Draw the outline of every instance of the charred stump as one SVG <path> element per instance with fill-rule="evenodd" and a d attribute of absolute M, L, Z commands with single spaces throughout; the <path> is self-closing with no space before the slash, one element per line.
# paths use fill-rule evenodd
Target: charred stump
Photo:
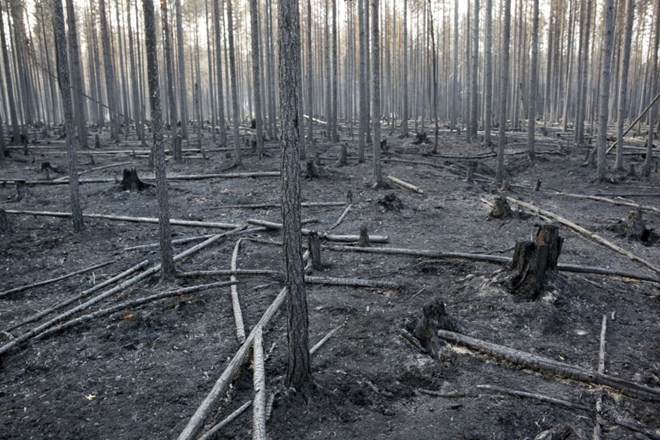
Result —
<path fill-rule="evenodd" d="M 316 163 L 317 162 L 313 159 L 308 159 L 306 163 L 306 168 L 305 177 L 309 179 L 312 179 L 321 177 L 321 174 L 319 168 Z"/>
<path fill-rule="evenodd" d="M 173 142 L 173 150 L 174 160 L 178 162 L 182 160 L 183 159 L 182 146 L 182 138 L 181 134 L 178 134 L 174 137 Z"/>
<path fill-rule="evenodd" d="M 123 191 L 141 191 L 149 186 L 139 179 L 138 174 L 135 168 L 131 169 L 123 169 L 123 177 L 120 183 L 120 186 Z"/>
<path fill-rule="evenodd" d="M 443 344 L 438 337 L 438 330 L 441 329 L 451 331 L 456 331 L 456 326 L 446 312 L 445 305 L 441 299 L 436 299 L 423 307 L 421 316 L 416 317 L 407 320 L 404 327 L 411 335 L 415 337 L 424 351 L 437 360 L 440 354 L 440 348 Z"/>
<path fill-rule="evenodd" d="M 506 199 L 499 196 L 495 198 L 492 209 L 490 213 L 490 217 L 498 219 L 511 217 L 512 211 L 510 206 Z"/>
<path fill-rule="evenodd" d="M 10 227 L 10 226 L 6 212 L 4 209 L 0 209 L 0 232 L 5 232 L 9 231 Z"/>
<path fill-rule="evenodd" d="M 338 160 L 336 164 L 339 167 L 346 166 L 348 162 L 347 159 L 348 154 L 347 151 L 347 146 L 345 143 L 341 145 L 340 150 L 340 155 Z"/>
<path fill-rule="evenodd" d="M 426 133 L 425 132 L 423 133 L 417 133 L 414 140 L 413 139 L 412 144 L 417 145 L 430 143 L 430 142 Z"/>
<path fill-rule="evenodd" d="M 404 208 L 404 204 L 398 197 L 395 193 L 389 193 L 379 199 L 377 203 L 388 211 L 400 212 Z"/>
<path fill-rule="evenodd" d="M 641 209 L 637 209 L 637 210 L 629 212 L 627 218 L 625 226 L 625 235 L 628 240 L 633 240 L 645 242 L 650 240 L 652 229 L 647 228 L 645 220 L 643 218 Z"/>
<path fill-rule="evenodd" d="M 361 247 L 368 247 L 370 246 L 370 242 L 368 233 L 368 229 L 366 225 L 361 225 L 359 233 L 359 237 L 357 245 Z"/>
<path fill-rule="evenodd" d="M 530 241 L 516 242 L 512 264 L 510 270 L 513 274 L 509 279 L 509 291 L 521 300 L 533 301 L 539 298 L 548 277 L 556 272 L 558 261 L 562 246 L 563 238 L 559 237 L 557 225 L 542 225 L 537 232 L 534 243 Z"/>
<path fill-rule="evenodd" d="M 317 231 L 311 231 L 308 237 L 308 248 L 311 261 L 311 267 L 315 270 L 323 270 L 323 265 L 321 261 L 321 248 L 320 239 Z"/>

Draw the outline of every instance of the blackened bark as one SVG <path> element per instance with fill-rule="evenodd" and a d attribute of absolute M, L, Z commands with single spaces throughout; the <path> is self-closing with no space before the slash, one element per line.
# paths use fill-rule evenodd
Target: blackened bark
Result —
<path fill-rule="evenodd" d="M 298 83 L 300 76 L 300 36 L 298 0 L 280 0 L 278 7 L 279 30 L 278 37 L 280 58 L 279 65 L 280 95 L 280 114 L 281 128 L 280 135 L 282 155 L 281 170 L 281 192 L 282 204 L 285 282 L 288 290 L 287 297 L 288 325 L 288 363 L 286 385 L 299 391 L 304 392 L 310 387 L 312 380 L 310 365 L 307 304 L 304 280 L 304 266 L 302 256 L 302 245 L 300 199 L 300 169 L 299 160 L 300 154 L 299 109 L 297 92 L 299 91 Z"/>
<path fill-rule="evenodd" d="M 144 0 L 143 4 L 145 24 L 145 36 L 151 116 L 153 129 L 155 171 L 156 177 L 157 195 L 159 210 L 159 223 L 161 258 L 161 279 L 166 280 L 172 279 L 175 274 L 171 236 L 168 193 L 166 177 L 165 156 L 163 141 L 163 126 L 159 84 L 157 51 L 154 10 L 153 0 Z"/>

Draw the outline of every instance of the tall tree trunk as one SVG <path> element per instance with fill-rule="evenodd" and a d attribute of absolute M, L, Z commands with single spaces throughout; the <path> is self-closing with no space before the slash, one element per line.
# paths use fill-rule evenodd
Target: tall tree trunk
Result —
<path fill-rule="evenodd" d="M 580 76 L 578 86 L 578 110 L 576 118 L 576 142 L 579 146 L 584 144 L 584 125 L 586 117 L 587 91 L 587 80 L 589 68 L 589 33 L 591 18 L 591 12 L 592 0 L 587 0 L 584 10 L 584 14 L 581 18 L 580 29 L 581 44 L 580 42 L 581 51 L 580 58 L 582 67 L 580 72 Z"/>
<path fill-rule="evenodd" d="M 339 138 L 338 133 L 338 43 L 337 28 L 338 30 L 337 21 L 337 0 L 332 0 L 332 99 L 331 120 L 332 122 L 331 127 L 331 140 L 334 142 L 338 142 Z"/>
<path fill-rule="evenodd" d="M 176 30 L 177 28 L 177 42 L 178 74 L 179 96 L 181 120 L 181 132 L 183 139 L 188 139 L 188 119 L 187 96 L 185 82 L 186 78 L 185 67 L 183 37 L 183 30 L 181 0 L 175 0 Z"/>
<path fill-rule="evenodd" d="M 120 124 L 117 112 L 118 108 L 116 92 L 116 87 L 113 58 L 110 42 L 110 34 L 107 17 L 107 10 L 105 0 L 99 0 L 99 9 L 101 25 L 101 35 L 103 51 L 107 104 L 109 108 L 111 135 L 111 139 L 116 142 L 119 142 L 119 138 Z"/>
<path fill-rule="evenodd" d="M 459 33 L 459 16 L 458 11 L 459 0 L 454 0 L 454 21 L 453 54 L 452 95 L 450 129 L 455 131 L 457 122 L 458 102 L 458 91 L 459 83 L 458 79 L 459 69 L 458 45 Z"/>
<path fill-rule="evenodd" d="M 652 53 L 651 60 L 652 78 L 650 84 L 651 96 L 655 96 L 658 91 L 658 52 L 660 40 L 660 2 L 656 3 L 655 16 L 655 21 L 654 40 L 651 47 Z M 653 162 L 654 125 L 656 120 L 657 110 L 658 104 L 656 103 L 651 108 L 649 112 L 649 120 L 647 142 L 646 158 L 643 168 L 644 175 L 648 177 L 650 174 Z"/>
<path fill-rule="evenodd" d="M 491 134 L 492 126 L 492 103 L 493 83 L 492 52 L 492 0 L 486 0 L 485 34 L 485 46 L 484 50 L 485 54 L 484 69 L 484 125 L 484 145 L 491 148 L 492 142 Z"/>
<path fill-rule="evenodd" d="M 606 164 L 607 136 L 609 109 L 610 80 L 611 72 L 611 62 L 614 28 L 614 0 L 606 0 L 603 19 L 604 23 L 601 62 L 600 97 L 599 106 L 599 127 L 597 151 L 597 179 L 604 179 L 606 171 Z"/>
<path fill-rule="evenodd" d="M 81 66 L 77 27 L 74 9 L 73 0 L 66 0 L 67 18 L 69 33 L 69 44 L 71 68 L 71 80 L 75 86 L 73 89 L 73 99 L 75 103 L 75 110 L 74 112 L 77 130 L 78 139 L 80 147 L 84 148 L 88 148 L 87 133 L 87 121 L 85 108 L 84 87 L 84 83 Z"/>
<path fill-rule="evenodd" d="M 141 113 L 141 97 L 139 87 L 138 72 L 135 55 L 134 40 L 134 31 L 128 31 L 128 45 L 130 69 L 131 85 L 131 94 L 133 111 L 132 112 L 132 116 L 135 121 L 136 127 L 136 133 L 139 140 L 144 140 L 144 128 Z M 126 10 L 129 29 L 133 29 L 131 17 L 131 6 L 130 2 L 126 2 Z"/>
<path fill-rule="evenodd" d="M 631 53 L 630 55 L 632 43 L 632 28 L 634 20 L 634 16 L 635 0 L 626 0 L 626 7 L 625 11 L 626 18 L 624 30 L 623 46 L 621 49 L 621 57 L 619 61 L 619 93 L 617 123 L 617 144 L 615 165 L 615 169 L 620 171 L 624 169 L 623 156 L 624 136 L 623 134 L 625 121 L 627 117 L 628 104 L 627 99 L 628 73 Z"/>
<path fill-rule="evenodd" d="M 313 145 L 313 128 L 314 124 L 313 117 L 314 113 L 313 108 L 313 80 L 314 76 L 313 71 L 313 61 L 312 38 L 312 27 L 313 17 L 312 13 L 311 0 L 307 0 L 307 55 L 306 59 L 307 73 L 307 105 L 309 117 L 307 128 L 308 132 L 307 139 L 307 145 Z"/>
<path fill-rule="evenodd" d="M 471 96 L 468 136 L 470 142 L 477 139 L 478 121 L 478 65 L 479 43 L 479 11 L 480 9 L 479 0 L 474 0 L 473 5 L 474 10 L 473 13 L 472 33 L 471 76 L 470 80 Z"/>
<path fill-rule="evenodd" d="M 372 143 L 373 161 L 373 169 L 372 180 L 373 186 L 377 188 L 382 186 L 381 157 L 381 120 L 380 83 L 380 46 L 379 23 L 379 0 L 371 0 L 372 10 L 371 25 L 373 69 L 372 115 L 373 125 L 373 139 Z"/>
<path fill-rule="evenodd" d="M 163 140 L 163 126 L 160 97 L 160 89 L 158 71 L 157 40 L 155 26 L 155 16 L 153 0 L 143 0 L 146 51 L 149 89 L 154 148 L 157 195 L 159 210 L 159 222 L 161 261 L 161 280 L 171 280 L 175 274 L 171 236 L 168 191 L 166 178 L 165 155 Z"/>
<path fill-rule="evenodd" d="M 308 391 L 312 381 L 308 336 L 308 316 L 302 255 L 301 216 L 300 201 L 299 128 L 298 81 L 300 77 L 300 33 L 298 0 L 280 0 L 278 11 L 279 30 L 278 35 L 280 59 L 279 63 L 281 139 L 282 161 L 281 189 L 283 228 L 285 283 L 287 289 L 288 333 L 288 365 L 286 379 L 286 385 L 304 393 Z"/>
<path fill-rule="evenodd" d="M 259 36 L 259 21 L 257 0 L 250 0 L 251 28 L 252 69 L 253 78 L 254 109 L 256 125 L 256 132 L 257 154 L 259 158 L 263 158 L 263 129 L 262 114 L 261 91 L 260 59 Z"/>
<path fill-rule="evenodd" d="M 575 17 L 576 16 L 575 9 L 575 1 L 571 0 L 569 4 L 569 26 L 568 31 L 567 64 L 566 83 L 565 87 L 566 91 L 564 97 L 564 106 L 562 114 L 563 131 L 566 132 L 568 130 L 569 112 L 571 104 L 573 100 L 572 86 L 573 80 L 574 58 L 574 27 L 576 22 Z"/>
<path fill-rule="evenodd" d="M 358 141 L 358 162 L 363 163 L 365 159 L 365 152 L 366 134 L 368 130 L 368 105 L 368 87 L 367 61 L 368 43 L 368 37 L 366 33 L 366 18 L 367 0 L 358 0 L 359 4 L 359 29 L 360 51 L 360 115 Z"/>
<path fill-rule="evenodd" d="M 4 68 L 4 76 L 6 80 L 6 85 L 9 104 L 9 110 L 12 127 L 12 132 L 13 143 L 19 144 L 21 131 L 18 117 L 16 100 L 14 94 L 14 89 L 12 79 L 12 75 L 5 32 L 5 28 L 3 14 L 0 13 L 0 44 L 2 45 L 2 49 Z"/>
<path fill-rule="evenodd" d="M 224 101 L 223 73 L 222 52 L 222 43 L 220 22 L 223 14 L 223 10 L 220 6 L 220 0 L 213 0 L 214 12 L 214 28 L 215 44 L 217 87 L 218 111 L 218 121 L 220 133 L 220 144 L 224 146 L 227 140 L 226 135 L 225 110 Z"/>
<path fill-rule="evenodd" d="M 237 75 L 236 62 L 236 51 L 234 39 L 233 18 L 233 0 L 226 0 L 227 10 L 227 28 L 229 48 L 230 80 L 231 84 L 232 104 L 232 121 L 234 144 L 234 166 L 242 167 L 242 160 L 241 153 L 239 124 L 240 120 L 240 115 L 238 97 Z"/>
<path fill-rule="evenodd" d="M 73 111 L 73 104 L 71 94 L 71 85 L 69 75 L 69 68 L 63 7 L 60 0 L 53 0 L 53 17 L 54 23 L 55 41 L 58 59 L 58 76 L 64 112 L 65 123 L 67 136 L 66 140 L 68 155 L 69 186 L 73 225 L 74 231 L 79 232 L 84 229 L 84 224 L 80 200 L 77 167 L 77 159 L 75 138 L 73 134 L 75 130 Z"/>
<path fill-rule="evenodd" d="M 539 0 L 534 0 L 533 5 L 533 23 L 531 49 L 529 92 L 528 101 L 528 153 L 531 161 L 535 160 L 535 139 L 536 117 L 536 101 L 538 89 L 538 61 L 539 5 Z"/>
<path fill-rule="evenodd" d="M 499 145 L 497 157 L 496 180 L 499 185 L 502 185 L 504 176 L 504 151 L 506 144 L 507 101 L 508 97 L 509 75 L 510 32 L 511 24 L 511 0 L 504 0 L 504 24 L 501 36 L 502 41 L 501 50 L 500 83 L 499 120 Z"/>
<path fill-rule="evenodd" d="M 408 119 L 409 121 L 409 93 L 408 74 L 409 70 L 408 51 L 408 0 L 404 0 L 403 5 L 403 21 L 402 25 L 403 29 L 403 64 L 402 68 L 403 72 L 403 109 L 402 134 L 405 138 L 409 136 Z"/>
<path fill-rule="evenodd" d="M 164 46 L 166 73 L 167 80 L 166 84 L 167 98 L 169 109 L 169 123 L 171 132 L 172 146 L 172 150 L 176 161 L 182 159 L 174 147 L 174 140 L 177 130 L 177 123 L 178 117 L 174 89 L 174 63 L 172 51 L 172 35 L 169 24 L 167 0 L 160 0 L 162 27 L 162 31 L 164 35 L 165 48 Z M 181 121 L 183 127 L 188 121 Z"/>

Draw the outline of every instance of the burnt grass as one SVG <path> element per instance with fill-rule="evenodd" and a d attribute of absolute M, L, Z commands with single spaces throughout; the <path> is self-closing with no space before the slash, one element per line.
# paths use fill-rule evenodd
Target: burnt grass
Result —
<path fill-rule="evenodd" d="M 270 439 L 532 439 L 551 428 L 568 434 L 562 438 L 590 438 L 596 418 L 595 403 L 603 388 L 535 371 L 442 342 L 436 359 L 402 338 L 402 329 L 419 318 L 425 305 L 441 301 L 451 322 L 460 333 L 596 371 L 602 318 L 607 315 L 605 373 L 659 389 L 660 385 L 660 284 L 615 276 L 561 272 L 552 278 L 538 301 L 519 301 L 505 289 L 506 266 L 476 261 L 330 251 L 320 253 L 324 268 L 313 275 L 396 282 L 400 289 L 365 288 L 307 284 L 311 345 L 335 328 L 345 324 L 312 358 L 313 389 L 304 397 L 283 389 L 287 347 L 285 307 L 265 328 L 267 390 L 275 396 L 267 428 Z M 528 240 L 543 220 L 512 205 L 513 216 L 495 220 L 483 200 L 492 202 L 497 195 L 509 195 L 563 216 L 656 265 L 660 264 L 658 241 L 628 241 L 614 230 L 633 208 L 556 195 L 556 191 L 584 194 L 626 195 L 635 202 L 660 207 L 658 171 L 646 178 L 611 172 L 609 182 L 594 182 L 595 169 L 583 164 L 587 151 L 555 133 L 539 138 L 535 163 L 526 158 L 523 133 L 512 133 L 506 157 L 507 185 L 503 190 L 494 184 L 495 158 L 479 143 L 465 144 L 464 135 L 442 131 L 436 154 L 428 144 L 413 144 L 414 137 L 403 139 L 386 127 L 388 151 L 383 153 L 383 172 L 422 188 L 422 194 L 390 184 L 389 189 L 371 189 L 371 162 L 357 163 L 356 141 L 344 130 L 340 143 L 327 142 L 319 131 L 311 151 L 320 154 L 320 178 L 302 180 L 302 201 L 345 201 L 350 190 L 353 208 L 331 233 L 356 235 L 364 224 L 372 235 L 387 235 L 390 243 L 375 246 L 511 256 L 516 241 Z M 176 296 L 118 312 L 11 349 L 0 357 L 0 437 L 7 439 L 155 439 L 176 438 L 238 349 L 229 286 Z M 125 250 L 158 241 L 157 225 L 87 218 L 85 232 L 75 234 L 67 218 L 9 214 L 0 236 L 1 291 L 74 272 L 104 261 L 115 262 L 90 272 L 0 298 L 0 330 L 6 330 L 55 303 L 72 297 L 146 259 L 153 265 L 159 262 L 158 248 Z M 172 218 L 243 224 L 250 218 L 280 222 L 279 208 L 238 209 L 226 205 L 279 203 L 279 177 L 169 181 Z M 85 213 L 157 217 L 156 188 L 130 192 L 119 189 L 123 169 L 135 169 L 144 181 L 150 175 L 144 150 L 132 136 L 126 141 L 79 152 L 79 171 L 120 164 L 81 175 L 84 179 L 109 178 L 115 180 L 80 185 Z M 254 231 L 225 238 L 176 264 L 179 272 L 228 269 L 236 239 L 242 238 L 237 268 L 281 271 L 280 231 Z M 603 439 L 634 439 L 660 436 L 660 403 L 604 388 Z M 560 262 L 659 276 L 635 262 L 560 225 L 564 242 Z M 41 163 L 66 170 L 65 145 L 53 136 L 30 146 L 28 157 L 17 149 L 0 166 L 2 179 L 46 180 Z M 67 185 L 28 185 L 20 201 L 13 183 L 0 186 L 0 207 L 5 210 L 68 211 Z M 168 175 L 223 173 L 231 163 L 231 154 L 212 144 L 209 133 L 204 133 L 202 154 L 194 137 L 185 145 L 184 162 L 168 161 Z M 250 331 L 283 286 L 280 276 L 239 276 L 238 288 L 246 330 Z M 153 277 L 91 307 L 90 312 L 128 299 L 229 278 L 225 276 L 200 276 L 164 283 Z M 207 429 L 252 398 L 252 368 L 247 363 L 208 421 Z M 241 172 L 278 171 L 280 160 L 277 141 L 268 141 L 266 158 L 259 160 L 246 146 Z M 309 228 L 324 232 L 336 222 L 345 206 L 301 208 Z M 491 385 L 563 399 L 590 409 L 577 409 L 485 389 L 477 385 Z M 220 431 L 218 438 L 251 438 L 251 408 Z M 173 226 L 174 238 L 217 233 L 223 230 Z M 0 334 L 2 345 L 39 324 L 42 320 Z M 649 228 L 660 228 L 660 216 L 655 212 L 643 212 Z M 336 167 L 342 142 L 348 144 L 348 166 Z M 625 159 L 641 170 L 642 157 L 633 150 Z M 621 426 L 622 420 L 646 431 L 646 435 Z M 199 242 L 175 245 L 176 254 Z M 465 180 L 469 167 L 474 180 Z"/>

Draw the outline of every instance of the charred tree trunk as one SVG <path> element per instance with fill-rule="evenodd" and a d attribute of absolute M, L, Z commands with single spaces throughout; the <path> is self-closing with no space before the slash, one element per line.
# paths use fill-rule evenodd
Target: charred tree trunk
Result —
<path fill-rule="evenodd" d="M 525 241 L 516 243 L 511 269 L 512 275 L 508 281 L 509 291 L 521 300 L 536 300 L 542 292 L 547 277 L 557 270 L 558 259 L 562 249 L 563 238 L 559 237 L 557 225 L 542 225 L 537 232 L 535 242 Z"/>

